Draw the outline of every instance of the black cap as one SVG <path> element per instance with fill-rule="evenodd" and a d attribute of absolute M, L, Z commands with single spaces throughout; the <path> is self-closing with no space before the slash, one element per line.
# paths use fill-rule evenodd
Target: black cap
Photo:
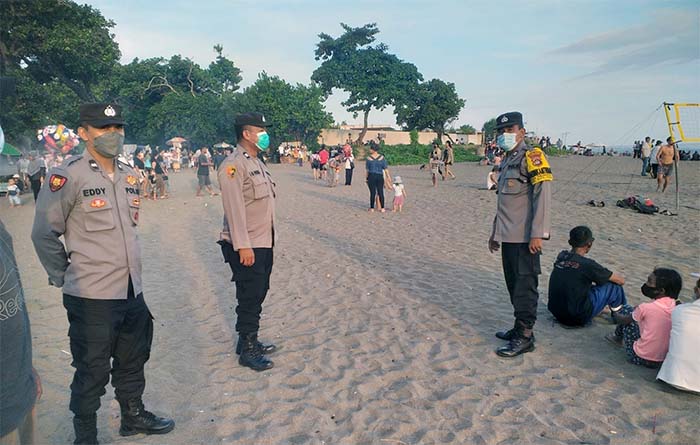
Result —
<path fill-rule="evenodd" d="M 499 115 L 496 120 L 496 130 L 512 126 L 517 124 L 521 128 L 523 128 L 523 120 L 521 112 L 512 111 L 514 112 L 509 112 Z"/>
<path fill-rule="evenodd" d="M 271 124 L 267 122 L 265 116 L 260 113 L 250 112 L 252 113 L 246 113 L 236 116 L 234 123 L 234 125 L 238 127 L 246 125 L 265 128 L 271 126 Z"/>
<path fill-rule="evenodd" d="M 124 125 L 124 120 L 122 114 L 122 107 L 119 105 L 111 103 L 88 103 L 80 105 L 79 111 L 80 115 L 80 124 L 84 123 L 99 128 L 111 125 Z"/>

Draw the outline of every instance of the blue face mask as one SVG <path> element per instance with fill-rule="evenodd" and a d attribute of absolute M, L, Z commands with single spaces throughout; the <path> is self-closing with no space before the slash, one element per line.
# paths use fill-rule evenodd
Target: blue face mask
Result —
<path fill-rule="evenodd" d="M 256 144 L 258 148 L 264 151 L 268 149 L 270 144 L 270 140 L 269 135 L 267 132 L 264 131 L 257 134 L 258 139 L 257 144 Z"/>
<path fill-rule="evenodd" d="M 516 133 L 504 133 L 497 136 L 497 143 L 499 147 L 506 151 L 512 150 L 516 145 Z"/>

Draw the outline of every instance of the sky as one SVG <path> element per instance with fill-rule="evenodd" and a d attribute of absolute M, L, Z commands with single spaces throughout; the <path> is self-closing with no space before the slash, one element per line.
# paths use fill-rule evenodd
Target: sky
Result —
<path fill-rule="evenodd" d="M 469 124 L 480 130 L 484 122 L 504 112 L 516 110 L 523 113 L 527 130 L 571 143 L 629 144 L 648 135 L 664 139 L 668 134 L 662 109 L 657 109 L 662 102 L 700 102 L 700 8 L 696 0 L 670 1 L 632 0 L 512 0 L 490 1 L 445 0 L 203 0 L 94 0 L 86 1 L 116 23 L 114 30 L 125 64 L 136 58 L 167 57 L 178 53 L 206 67 L 215 57 L 214 44 L 222 44 L 224 52 L 242 71 L 243 87 L 252 84 L 262 70 L 293 83 L 309 84 L 311 74 L 321 63 L 313 58 L 319 32 L 336 37 L 342 33 L 341 22 L 354 27 L 376 22 L 380 31 L 376 38 L 403 60 L 415 64 L 426 80 L 436 78 L 455 83 L 458 94 L 467 102 L 454 125 Z M 336 122 L 361 123 L 340 105 L 348 95 L 338 90 L 325 103 Z M 370 112 L 369 124 L 397 126 L 392 108 Z M 700 112 L 691 114 L 687 126 L 700 134 Z"/>

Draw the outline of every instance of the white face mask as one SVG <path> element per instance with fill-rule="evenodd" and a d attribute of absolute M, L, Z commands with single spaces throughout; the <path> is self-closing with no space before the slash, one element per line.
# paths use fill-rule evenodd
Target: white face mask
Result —
<path fill-rule="evenodd" d="M 500 148 L 506 151 L 509 151 L 515 148 L 517 144 L 516 137 L 517 139 L 517 133 L 504 133 L 497 136 L 497 143 Z"/>

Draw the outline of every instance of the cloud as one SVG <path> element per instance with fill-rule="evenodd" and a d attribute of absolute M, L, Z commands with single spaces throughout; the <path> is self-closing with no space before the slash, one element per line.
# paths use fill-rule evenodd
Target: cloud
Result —
<path fill-rule="evenodd" d="M 649 23 L 593 35 L 551 51 L 549 54 L 569 58 L 592 66 L 592 71 L 581 77 L 597 75 L 629 69 L 638 69 L 666 63 L 687 63 L 700 60 L 700 22 L 697 10 L 689 11 L 658 11 Z"/>

